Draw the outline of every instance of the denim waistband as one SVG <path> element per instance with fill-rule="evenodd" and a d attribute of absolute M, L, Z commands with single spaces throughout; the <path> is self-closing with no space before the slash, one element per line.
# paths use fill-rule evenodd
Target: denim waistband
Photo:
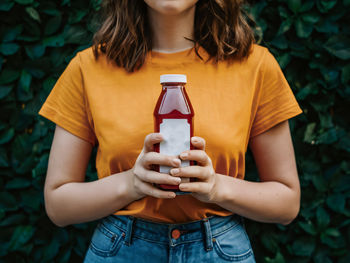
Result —
<path fill-rule="evenodd" d="M 229 230 L 242 222 L 242 218 L 237 215 L 232 215 L 224 217 L 216 216 L 205 218 L 201 220 L 180 224 L 162 223 L 158 223 L 130 216 L 111 215 L 105 218 L 101 223 L 111 231 L 113 232 L 113 228 L 123 232 L 125 245 L 130 245 L 133 238 L 138 238 L 152 242 L 163 244 L 167 244 L 173 247 L 181 244 L 203 240 L 206 250 L 212 250 L 215 237 Z"/>

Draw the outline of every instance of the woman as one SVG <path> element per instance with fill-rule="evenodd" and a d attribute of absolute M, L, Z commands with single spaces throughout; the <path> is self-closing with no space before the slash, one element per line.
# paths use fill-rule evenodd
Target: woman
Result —
<path fill-rule="evenodd" d="M 289 224 L 299 212 L 300 191 L 288 119 L 302 113 L 275 59 L 266 49 L 254 44 L 252 33 L 241 12 L 241 1 L 227 0 L 144 0 L 109 0 L 105 1 L 106 17 L 102 26 L 95 36 L 93 47 L 78 53 L 61 76 L 39 113 L 57 124 L 51 150 L 45 187 L 45 203 L 48 216 L 59 226 L 102 219 L 94 233 L 84 262 L 225 262 L 230 261 L 255 262 L 251 247 L 243 226 L 241 216 L 257 221 Z M 196 149 L 185 152 L 178 156 L 166 156 L 153 152 L 153 145 L 162 141 L 162 135 L 153 133 L 153 110 L 160 92 L 159 75 L 169 73 L 187 74 L 189 80 L 187 91 L 195 111 L 195 135 L 191 142 Z M 248 143 L 253 153 L 261 182 L 244 182 L 244 158 Z M 99 180 L 92 182 L 84 182 L 86 169 L 92 148 L 98 143 L 96 164 Z M 181 190 L 192 194 L 178 196 L 173 192 L 160 190 L 152 184 L 177 184 Z M 162 174 L 151 170 L 152 165 L 172 166 L 170 174 Z M 198 165 L 180 168 L 181 160 L 194 160 Z M 182 177 L 193 177 L 195 181 L 188 183 L 180 183 Z"/>

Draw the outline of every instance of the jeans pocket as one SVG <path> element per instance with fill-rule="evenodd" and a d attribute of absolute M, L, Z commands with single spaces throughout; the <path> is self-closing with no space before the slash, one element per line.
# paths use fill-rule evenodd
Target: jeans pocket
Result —
<path fill-rule="evenodd" d="M 241 223 L 239 223 L 221 234 L 215 237 L 214 247 L 216 252 L 218 256 L 225 260 L 233 262 L 238 262 L 246 259 L 250 257 L 254 258 L 253 257 L 253 253 L 249 239 L 243 226 Z"/>
<path fill-rule="evenodd" d="M 119 230 L 116 232 L 115 230 L 111 231 L 102 221 L 96 228 L 92 237 L 91 244 L 90 242 L 90 247 L 91 251 L 95 253 L 96 255 L 104 257 L 108 257 L 115 256 L 119 249 L 122 244 L 123 234 L 123 232 Z"/>

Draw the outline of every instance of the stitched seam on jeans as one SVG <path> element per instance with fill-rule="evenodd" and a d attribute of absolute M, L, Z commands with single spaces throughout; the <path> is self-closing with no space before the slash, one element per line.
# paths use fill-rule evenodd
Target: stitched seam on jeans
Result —
<path fill-rule="evenodd" d="M 170 242 L 164 241 L 160 241 L 148 239 L 137 235 L 133 235 L 132 239 L 133 238 L 135 238 L 146 241 L 159 244 L 167 244 Z"/>
<path fill-rule="evenodd" d="M 220 232 L 216 233 L 215 232 L 215 228 L 213 231 L 212 229 L 212 233 L 214 232 L 215 234 L 211 234 L 213 235 L 211 236 L 216 237 L 225 233 L 229 231 L 233 228 L 239 225 L 240 223 L 238 222 L 234 222 L 236 223 L 231 226 Z"/>
<path fill-rule="evenodd" d="M 250 248 L 245 252 L 241 254 L 237 255 L 230 255 L 224 252 L 220 246 L 219 242 L 217 241 L 216 241 L 214 246 L 219 256 L 220 256 L 227 260 L 231 260 L 238 261 L 246 259 L 252 255 L 252 249 Z"/>

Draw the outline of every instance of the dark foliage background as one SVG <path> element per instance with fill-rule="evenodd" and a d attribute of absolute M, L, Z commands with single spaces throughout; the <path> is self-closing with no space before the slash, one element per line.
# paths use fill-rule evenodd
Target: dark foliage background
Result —
<path fill-rule="evenodd" d="M 290 226 L 246 222 L 258 262 L 272 262 L 276 263 L 291 262 L 350 262 L 350 147 L 349 120 L 350 74 L 350 0 L 279 0 L 253 1 L 248 9 L 257 23 L 256 31 L 258 42 L 268 47 L 278 60 L 305 113 L 291 121 L 302 191 L 302 202 L 299 216 Z M 0 0 L 0 146 L 0 231 L 0 262 L 81 262 L 87 247 L 95 223 L 76 225 L 60 229 L 51 223 L 45 214 L 42 192 L 54 125 L 36 114 L 59 76 L 75 53 L 89 46 L 97 23 L 93 16 L 99 8 L 99 0 Z M 247 178 L 255 181 L 257 176 L 250 153 L 248 154 Z M 93 158 L 87 171 L 88 180 L 94 180 L 96 175 Z"/>

